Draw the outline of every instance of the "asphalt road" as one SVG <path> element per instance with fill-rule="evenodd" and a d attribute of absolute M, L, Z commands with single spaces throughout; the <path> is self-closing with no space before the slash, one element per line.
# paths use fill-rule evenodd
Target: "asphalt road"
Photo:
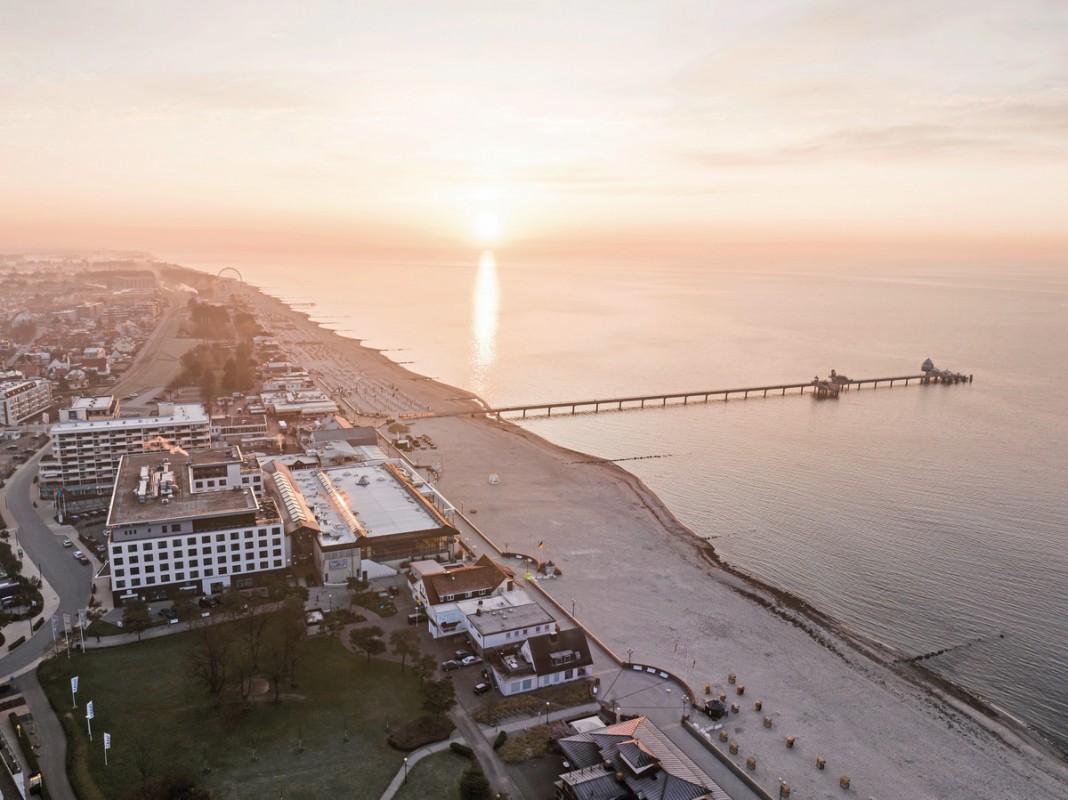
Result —
<path fill-rule="evenodd" d="M 45 580 L 59 596 L 60 603 L 57 614 L 69 613 L 76 620 L 78 610 L 87 607 L 92 576 L 96 564 L 82 565 L 72 557 L 72 549 L 64 548 L 61 543 L 63 535 L 52 531 L 33 504 L 36 488 L 32 483 L 41 454 L 40 452 L 15 473 L 4 488 L 4 515 L 10 525 L 18 527 L 18 544 L 24 551 L 23 561 L 33 563 L 41 569 Z M 28 641 L 0 657 L 0 676 L 13 675 L 34 664 L 53 645 L 51 625 L 46 621 Z M 29 622 L 18 622 L 8 627 L 6 633 L 9 641 L 30 632 Z M 44 509 L 44 501 L 36 501 Z"/>

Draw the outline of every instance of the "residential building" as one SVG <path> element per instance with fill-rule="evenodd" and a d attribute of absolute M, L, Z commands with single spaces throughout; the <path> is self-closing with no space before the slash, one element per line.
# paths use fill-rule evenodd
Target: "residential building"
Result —
<path fill-rule="evenodd" d="M 615 800 L 619 798 L 644 798 L 648 800 L 729 800 L 729 796 L 662 732 L 643 715 L 631 720 L 562 738 L 558 742 L 570 767 L 555 783 L 556 797 L 560 800 Z"/>
<path fill-rule="evenodd" d="M 124 455 L 149 451 L 186 453 L 192 449 L 210 447 L 210 420 L 202 404 L 160 403 L 158 416 L 143 416 L 127 418 L 71 419 L 53 425 L 51 429 L 53 459 L 42 461 L 39 472 L 42 495 L 46 496 L 61 488 L 68 493 L 107 493 L 112 489 L 120 460 Z"/>
<path fill-rule="evenodd" d="M 510 651 L 502 651 L 487 659 L 487 664 L 501 693 L 507 696 L 545 687 L 584 679 L 592 676 L 592 656 L 585 633 L 580 627 L 529 636 L 522 644 Z"/>
<path fill-rule="evenodd" d="M 418 605 L 424 607 L 428 618 L 428 630 L 435 639 L 467 632 L 467 614 L 476 612 L 477 601 L 505 595 L 515 591 L 515 580 L 513 571 L 494 562 L 487 556 L 482 556 L 475 564 L 466 566 L 461 564 L 451 565 L 430 560 L 412 561 L 409 573 L 409 588 Z M 476 606 L 464 609 L 459 603 L 466 600 L 476 600 Z M 529 600 L 524 594 L 518 605 Z"/>
<path fill-rule="evenodd" d="M 257 469 L 236 450 L 201 451 L 189 457 L 163 452 L 122 455 L 109 508 L 107 526 L 112 592 L 116 605 L 135 597 L 150 599 L 220 592 L 229 587 L 244 588 L 265 584 L 283 574 L 290 566 L 289 544 L 274 500 L 261 495 L 255 487 L 263 485 Z"/>
<path fill-rule="evenodd" d="M 20 372 L 7 372 L 0 381 L 0 426 L 17 426 L 49 408 L 52 403 L 51 385 L 49 381 L 41 378 L 27 378 Z"/>

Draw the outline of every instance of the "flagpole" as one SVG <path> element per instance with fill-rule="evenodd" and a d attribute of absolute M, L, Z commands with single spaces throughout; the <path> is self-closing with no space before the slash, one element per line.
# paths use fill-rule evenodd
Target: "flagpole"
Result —
<path fill-rule="evenodd" d="M 91 721 L 92 717 L 87 717 L 88 734 L 90 739 L 91 742 L 92 740 Z"/>

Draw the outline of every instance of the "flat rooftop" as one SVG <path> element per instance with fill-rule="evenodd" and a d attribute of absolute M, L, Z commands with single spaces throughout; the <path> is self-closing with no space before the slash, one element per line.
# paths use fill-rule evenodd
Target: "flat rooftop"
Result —
<path fill-rule="evenodd" d="M 324 544 L 354 542 L 361 535 L 375 537 L 443 528 L 446 524 L 420 500 L 416 498 L 386 466 L 357 464 L 328 469 L 295 470 L 291 472 L 297 488 L 322 529 Z"/>
<path fill-rule="evenodd" d="M 136 429 L 152 426 L 180 424 L 208 424 L 210 420 L 203 406 L 199 404 L 176 404 L 173 408 L 173 413 L 165 416 L 144 416 L 87 420 L 72 420 L 55 423 L 50 430 L 52 434 L 106 429 L 112 430 Z"/>
<path fill-rule="evenodd" d="M 114 395 L 106 395 L 93 397 L 81 396 L 75 398 L 71 405 L 71 409 L 83 409 L 87 411 L 108 411 L 111 407 L 114 401 Z"/>
<path fill-rule="evenodd" d="M 192 493 L 188 484 L 186 459 L 172 456 L 168 459 L 165 453 L 124 455 L 117 477 L 108 517 L 108 526 L 137 525 L 172 520 L 256 512 L 258 508 L 257 500 L 251 489 L 247 488 Z M 142 481 L 141 467 L 148 467 L 149 479 L 146 488 L 146 502 L 140 502 L 138 496 Z"/>
<path fill-rule="evenodd" d="M 532 628 L 553 623 L 556 619 L 537 604 L 532 602 L 514 606 L 509 604 L 501 598 L 485 598 L 481 614 L 468 610 L 467 620 L 470 627 L 475 629 L 484 637 L 521 628 Z M 460 606 L 465 610 L 471 601 L 464 601 Z M 501 600 L 501 603 L 490 603 L 490 600 Z"/>

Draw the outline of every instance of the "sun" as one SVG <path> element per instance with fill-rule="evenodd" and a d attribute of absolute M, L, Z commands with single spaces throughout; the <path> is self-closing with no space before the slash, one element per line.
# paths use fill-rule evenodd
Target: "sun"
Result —
<path fill-rule="evenodd" d="M 500 216 L 494 211 L 490 210 L 482 210 L 477 215 L 474 228 L 475 234 L 478 240 L 483 243 L 489 244 L 497 241 L 501 234 Z"/>

